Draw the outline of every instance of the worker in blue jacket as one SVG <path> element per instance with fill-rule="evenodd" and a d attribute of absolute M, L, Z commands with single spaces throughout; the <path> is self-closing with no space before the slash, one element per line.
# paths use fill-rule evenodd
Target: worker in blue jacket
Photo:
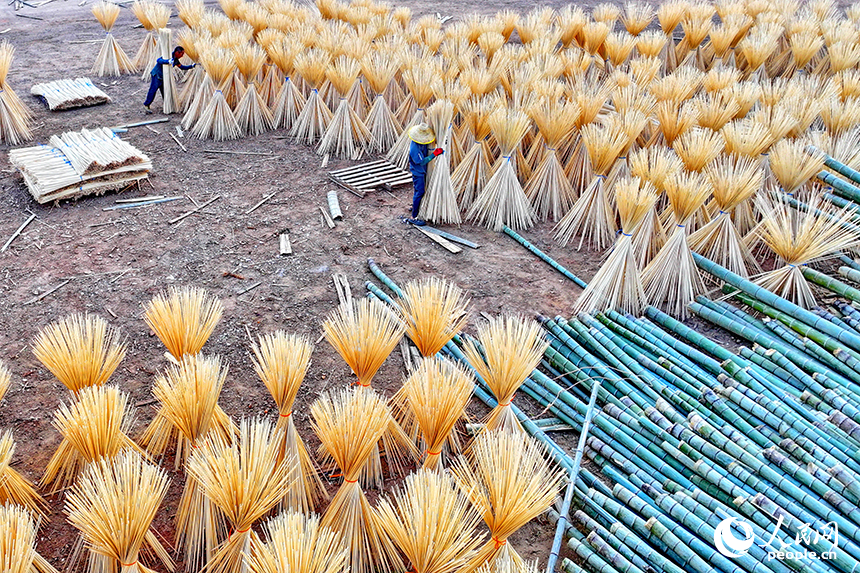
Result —
<path fill-rule="evenodd" d="M 411 140 L 409 152 L 409 168 L 412 175 L 414 191 L 411 218 L 406 221 L 419 226 L 426 225 L 425 221 L 418 218 L 420 206 L 425 190 L 427 167 L 430 161 L 444 152 L 442 148 L 431 149 L 429 145 L 435 141 L 435 134 L 427 124 L 423 123 L 412 127 L 409 131 L 409 136 Z"/>
<path fill-rule="evenodd" d="M 196 66 L 196 64 L 184 65 L 180 64 L 180 58 L 184 56 L 185 52 L 183 46 L 178 46 L 173 51 L 171 59 L 158 58 L 155 65 L 151 71 L 151 83 L 144 104 L 145 110 L 148 115 L 152 113 L 150 106 L 154 100 L 156 92 L 160 91 L 163 99 L 164 95 L 163 65 L 177 66 L 182 70 L 187 70 Z"/>

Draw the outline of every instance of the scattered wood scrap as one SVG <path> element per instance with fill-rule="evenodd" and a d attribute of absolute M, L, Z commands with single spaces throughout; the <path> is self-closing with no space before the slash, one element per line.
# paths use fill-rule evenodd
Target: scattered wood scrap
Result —
<path fill-rule="evenodd" d="M 409 345 L 405 337 L 401 339 L 399 345 L 404 364 L 407 374 L 411 373 L 414 369 L 414 366 L 412 362 L 412 358 L 410 350 Z"/>
<path fill-rule="evenodd" d="M 450 252 L 456 254 L 461 252 L 462 248 L 459 247 L 446 239 L 440 235 L 432 233 L 426 230 L 420 226 L 413 226 L 426 236 Z"/>
<path fill-rule="evenodd" d="M 69 283 L 72 279 L 68 279 L 54 287 L 33 298 L 23 303 L 24 305 L 28 305 L 33 304 L 45 298 L 63 287 Z"/>
<path fill-rule="evenodd" d="M 380 160 L 372 162 L 328 172 L 328 176 L 333 182 L 360 197 L 364 197 L 367 191 L 378 189 L 390 189 L 397 186 L 411 184 L 412 178 L 410 173 L 384 160 Z"/>
<path fill-rule="evenodd" d="M 173 133 L 169 133 L 170 136 L 184 152 L 187 152 L 187 149 L 179 140 Z"/>
<path fill-rule="evenodd" d="M 266 196 L 253 206 L 245 212 L 246 215 L 251 213 L 261 206 L 279 192 L 275 191 Z"/>
<path fill-rule="evenodd" d="M 166 122 L 170 121 L 170 119 L 166 117 L 162 118 L 158 118 L 124 125 L 116 126 L 110 128 L 111 130 L 126 129 L 143 126 Z"/>
<path fill-rule="evenodd" d="M 452 242 L 464 245 L 473 249 L 478 249 L 480 245 L 458 236 L 427 225 L 422 228 L 440 236 Z"/>
<path fill-rule="evenodd" d="M 330 213 L 333 220 L 343 220 L 343 215 L 339 203 L 338 195 L 336 190 L 332 190 L 327 193 L 327 199 Z"/>
<path fill-rule="evenodd" d="M 18 237 L 27 226 L 36 218 L 36 214 L 32 214 L 25 222 L 21 224 L 18 228 L 9 238 L 0 249 L 0 253 L 5 252 L 14 240 L 14 239 Z"/>
<path fill-rule="evenodd" d="M 327 226 L 331 229 L 335 228 L 335 224 L 330 214 L 324 208 L 320 206 L 319 209 Z"/>
<path fill-rule="evenodd" d="M 340 304 L 347 304 L 352 300 L 351 289 L 347 277 L 341 274 L 336 273 L 331 276 L 335 287 Z"/>
<path fill-rule="evenodd" d="M 14 149 L 9 152 L 9 160 L 22 174 L 26 185 L 36 201 L 42 204 L 53 201 L 76 198 L 92 194 L 101 194 L 107 191 L 121 189 L 134 182 L 147 179 L 152 166 L 150 158 L 133 146 L 122 140 L 109 128 L 99 128 L 94 130 L 83 129 L 79 132 L 68 132 L 50 137 L 50 145 Z"/>
<path fill-rule="evenodd" d="M 284 232 L 279 235 L 279 253 L 282 255 L 292 255 L 292 249 L 288 232 Z"/>
<path fill-rule="evenodd" d="M 221 198 L 220 194 L 197 207 L 173 219 L 168 222 L 170 224 L 174 224 L 179 222 L 183 220 L 187 217 L 201 210 L 215 201 Z"/>
<path fill-rule="evenodd" d="M 48 107 L 52 111 L 58 111 L 76 108 L 93 106 L 112 102 L 111 98 L 104 92 L 93 84 L 89 78 L 84 77 L 73 79 L 63 79 L 35 85 L 31 87 L 31 95 L 39 97 Z"/>

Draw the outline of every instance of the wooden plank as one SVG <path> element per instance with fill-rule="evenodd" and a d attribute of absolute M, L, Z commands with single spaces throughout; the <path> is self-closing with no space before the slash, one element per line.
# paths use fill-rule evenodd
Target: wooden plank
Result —
<path fill-rule="evenodd" d="M 170 118 L 161 118 L 143 121 L 124 125 L 116 126 L 109 129 L 125 129 L 153 124 L 166 122 L 170 121 Z"/>
<path fill-rule="evenodd" d="M 355 184 L 363 182 L 370 179 L 389 179 L 399 177 L 410 174 L 398 169 L 390 169 L 386 170 L 382 170 L 369 172 L 365 172 L 348 176 L 338 176 L 351 184 Z"/>
<path fill-rule="evenodd" d="M 291 255 L 292 253 L 291 242 L 290 244 L 289 234 L 285 232 L 279 235 L 279 251 L 281 255 Z"/>
<path fill-rule="evenodd" d="M 384 160 L 377 161 L 340 169 L 328 172 L 329 174 L 336 175 L 341 175 L 368 168 L 368 166 L 372 166 L 382 164 L 388 164 L 388 162 Z"/>
<path fill-rule="evenodd" d="M 341 173 L 334 173 L 335 175 L 345 179 L 350 179 L 364 175 L 369 173 L 373 174 L 388 173 L 388 172 L 401 173 L 406 172 L 395 165 L 379 165 L 373 167 L 345 174 Z"/>
<path fill-rule="evenodd" d="M 481 246 L 468 240 L 453 234 L 435 228 L 430 226 L 425 226 L 424 228 L 432 233 L 439 235 L 455 243 L 461 244 L 471 248 L 476 249 Z"/>
<path fill-rule="evenodd" d="M 372 189 L 390 187 L 394 187 L 402 185 L 412 184 L 412 180 L 411 175 L 407 178 L 397 180 L 378 182 L 373 182 L 357 186 L 358 189 Z"/>
<path fill-rule="evenodd" d="M 337 185 L 342 187 L 360 198 L 365 198 L 365 193 L 361 191 L 354 188 L 348 184 L 343 182 L 337 178 L 329 174 L 329 178 Z"/>
<path fill-rule="evenodd" d="M 204 149 L 203 151 L 206 153 L 223 154 L 246 155 L 263 156 L 274 157 L 278 155 L 271 153 L 255 152 L 243 151 L 221 150 Z"/>
<path fill-rule="evenodd" d="M 439 235 L 431 233 L 423 229 L 422 227 L 412 225 L 417 229 L 432 240 L 450 252 L 456 254 L 461 252 L 463 249 L 455 245 Z"/>
<path fill-rule="evenodd" d="M 162 199 L 166 196 L 160 195 L 150 195 L 141 197 L 118 199 L 114 202 L 118 204 L 135 203 Z"/>

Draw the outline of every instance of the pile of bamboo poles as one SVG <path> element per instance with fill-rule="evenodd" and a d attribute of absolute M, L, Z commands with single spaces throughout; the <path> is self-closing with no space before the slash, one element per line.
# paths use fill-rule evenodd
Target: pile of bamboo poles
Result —
<path fill-rule="evenodd" d="M 32 86 L 30 92 L 33 96 L 41 97 L 51 111 L 59 111 L 82 107 L 87 107 L 111 102 L 111 98 L 105 93 L 93 84 L 89 78 L 77 78 L 73 80 L 69 79 L 57 80 Z"/>
<path fill-rule="evenodd" d="M 136 181 L 147 178 L 152 166 L 150 159 L 138 149 L 123 141 L 107 127 L 92 130 L 84 129 L 79 132 L 68 132 L 50 137 L 50 145 L 14 149 L 9 152 L 10 162 L 20 171 L 29 190 L 37 202 L 42 203 L 67 199 L 123 188 Z"/>

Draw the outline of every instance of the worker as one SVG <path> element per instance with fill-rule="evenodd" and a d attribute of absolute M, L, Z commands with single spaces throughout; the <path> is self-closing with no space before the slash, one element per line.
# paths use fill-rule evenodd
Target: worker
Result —
<path fill-rule="evenodd" d="M 412 175 L 414 191 L 411 216 L 406 222 L 423 227 L 426 223 L 418 217 L 421 202 L 425 192 L 426 175 L 429 162 L 444 152 L 440 147 L 430 151 L 430 144 L 435 141 L 435 133 L 425 122 L 411 127 L 408 134 L 411 140 L 409 152 L 409 168 Z"/>
<path fill-rule="evenodd" d="M 183 46 L 178 46 L 173 50 L 171 59 L 158 58 L 155 65 L 151 71 L 151 83 L 144 104 L 146 114 L 152 114 L 150 106 L 154 100 L 156 92 L 161 92 L 162 98 L 164 98 L 164 93 L 163 66 L 166 65 L 178 66 L 181 70 L 189 70 L 198 64 L 182 65 L 179 60 L 184 56 L 185 52 Z"/>

